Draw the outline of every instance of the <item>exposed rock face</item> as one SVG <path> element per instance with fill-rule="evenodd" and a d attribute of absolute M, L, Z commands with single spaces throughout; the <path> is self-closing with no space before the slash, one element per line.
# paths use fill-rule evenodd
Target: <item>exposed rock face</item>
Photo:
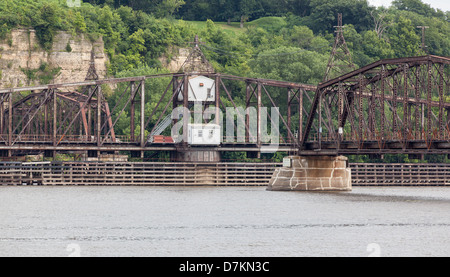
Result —
<path fill-rule="evenodd" d="M 162 57 L 159 59 L 163 67 L 167 68 L 171 72 L 198 73 L 196 72 L 207 73 L 214 73 L 215 71 L 213 67 L 206 58 L 199 47 L 195 46 L 194 48 L 186 48 L 172 49 L 172 52 L 178 52 L 169 59 Z"/>
<path fill-rule="evenodd" d="M 29 70 L 35 70 L 40 68 L 42 64 L 47 64 L 50 69 L 61 68 L 57 75 L 50 83 L 79 82 L 85 80 L 89 68 L 91 57 L 91 51 L 94 50 L 96 71 L 100 78 L 105 78 L 107 71 L 106 67 L 107 57 L 104 51 L 104 44 L 101 38 L 94 42 L 92 42 L 82 34 L 74 37 L 70 34 L 61 31 L 56 33 L 54 37 L 53 47 L 50 51 L 46 51 L 41 48 L 39 42 L 33 29 L 16 29 L 11 32 L 10 37 L 0 42 L 0 88 L 35 85 L 41 84 L 39 79 L 29 79 L 22 69 Z"/>
<path fill-rule="evenodd" d="M 189 48 L 180 48 L 178 49 L 173 49 L 170 51 L 174 52 L 176 51 L 177 53 L 173 55 L 170 59 L 170 61 L 167 57 L 163 57 L 159 58 L 159 60 L 164 68 L 166 68 L 171 72 L 178 72 L 185 62 L 189 56 L 191 49 Z"/>

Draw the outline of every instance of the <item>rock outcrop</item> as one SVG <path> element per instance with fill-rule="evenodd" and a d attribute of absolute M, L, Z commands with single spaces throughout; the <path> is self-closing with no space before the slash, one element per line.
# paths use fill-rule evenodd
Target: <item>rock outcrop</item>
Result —
<path fill-rule="evenodd" d="M 60 31 L 55 34 L 52 49 L 48 51 L 43 50 L 40 46 L 35 33 L 34 29 L 14 29 L 8 37 L 0 42 L 0 87 L 4 88 L 9 87 L 38 85 L 42 83 L 42 78 L 36 78 L 41 74 L 45 74 L 40 69 L 52 70 L 55 74 L 49 78 L 47 76 L 48 83 L 80 82 L 85 80 L 89 67 L 91 59 L 91 51 L 95 52 L 95 64 L 97 73 L 100 78 L 105 78 L 107 71 L 106 66 L 107 60 L 107 56 L 104 51 L 104 44 L 102 39 L 100 38 L 93 42 L 83 35 L 78 35 L 75 37 L 68 33 Z M 25 73 L 35 71 L 34 78 Z"/>

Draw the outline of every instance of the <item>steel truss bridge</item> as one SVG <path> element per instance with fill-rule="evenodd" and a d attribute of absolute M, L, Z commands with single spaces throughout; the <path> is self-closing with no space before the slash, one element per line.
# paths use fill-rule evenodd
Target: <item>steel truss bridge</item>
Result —
<path fill-rule="evenodd" d="M 316 86 L 280 81 L 240 77 L 215 73 L 178 73 L 80 82 L 0 89 L 0 154 L 5 157 L 23 154 L 44 153 L 49 156 L 59 152 L 84 152 L 93 153 L 125 151 L 143 157 L 144 151 L 183 151 L 187 149 L 258 153 L 271 146 L 265 141 L 260 119 L 268 115 L 269 123 L 275 119 L 273 114 L 264 114 L 266 108 L 279 107 L 279 142 L 273 150 L 304 155 L 357 155 L 408 154 L 412 155 L 431 154 L 450 154 L 450 57 L 424 56 L 381 60 Z M 245 138 L 224 139 L 219 146 L 190 146 L 185 143 L 171 143 L 152 140 L 152 136 L 165 122 L 176 123 L 169 115 L 174 108 L 181 107 L 192 109 L 188 101 L 189 78 L 201 75 L 215 80 L 215 101 L 203 105 L 215 108 L 216 121 L 219 110 L 224 111 L 229 107 L 246 109 L 250 107 L 256 109 L 257 123 L 251 122 L 249 115 L 245 113 L 237 113 L 235 123 L 245 127 Z M 118 125 L 129 127 L 129 135 L 124 135 Z M 155 83 L 164 84 L 165 89 L 157 91 Z M 183 127 L 189 123 L 184 116 Z M 110 96 L 112 90 L 116 91 L 115 96 Z M 257 125 L 252 133 L 252 123 Z"/>

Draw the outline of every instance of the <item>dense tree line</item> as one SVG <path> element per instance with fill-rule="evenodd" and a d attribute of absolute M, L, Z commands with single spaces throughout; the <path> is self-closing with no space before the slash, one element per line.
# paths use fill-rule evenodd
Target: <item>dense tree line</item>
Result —
<path fill-rule="evenodd" d="M 233 0 L 85 0 L 80 7 L 68 7 L 65 0 L 1 0 L 0 5 L 0 38 L 8 40 L 10 30 L 21 26 L 34 28 L 43 49 L 50 50 L 54 32 L 64 30 L 75 35 L 84 34 L 94 39 L 102 36 L 109 59 L 108 71 L 110 75 L 119 77 L 151 74 L 164 71 L 160 61 L 161 57 L 170 58 L 178 47 L 187 47 L 197 33 L 200 37 L 202 50 L 218 72 L 243 76 L 276 79 L 304 83 L 317 84 L 322 80 L 334 40 L 334 29 L 337 19 L 337 13 L 343 13 L 344 34 L 354 62 L 359 67 L 380 59 L 420 55 L 426 54 L 421 47 L 421 30 L 416 26 L 427 26 L 426 35 L 427 53 L 450 57 L 450 14 L 430 7 L 419 0 L 395 0 L 390 8 L 377 8 L 369 5 L 366 0 Z M 117 133 L 126 135 L 130 133 L 126 111 L 118 125 Z M 159 83 L 149 83 L 146 87 L 149 91 L 149 99 L 159 97 L 154 88 L 164 87 L 164 79 Z M 236 103 L 243 103 L 244 87 L 233 87 L 232 92 Z M 230 22 L 245 22 L 243 29 L 238 25 L 231 31 L 224 27 Z M 113 92 L 109 92 L 110 102 L 121 101 Z M 145 109 L 150 111 L 155 101 L 151 101 Z M 277 101 L 277 91 L 273 96 Z M 286 104 L 280 99 L 281 106 Z"/>

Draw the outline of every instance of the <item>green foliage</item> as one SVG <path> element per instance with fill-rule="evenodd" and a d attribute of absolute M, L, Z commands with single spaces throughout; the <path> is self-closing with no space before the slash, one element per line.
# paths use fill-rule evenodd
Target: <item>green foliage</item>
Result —
<path fill-rule="evenodd" d="M 84 18 L 79 11 L 75 12 L 74 16 L 73 14 L 70 10 L 69 12 L 69 15 L 74 17 L 73 22 L 74 28 L 77 33 L 83 33 L 87 31 L 87 27 Z"/>
<path fill-rule="evenodd" d="M 394 23 L 392 28 L 390 28 L 389 33 L 391 44 L 395 52 L 396 56 L 401 57 L 405 57 L 414 56 L 419 54 L 420 38 L 415 32 L 415 28 L 412 24 L 411 20 L 400 15 L 396 23 Z"/>
<path fill-rule="evenodd" d="M 50 67 L 47 63 L 43 62 L 39 67 L 35 69 L 24 68 L 20 68 L 22 72 L 26 75 L 28 84 L 30 84 L 34 81 L 39 81 L 40 84 L 48 84 L 55 78 L 60 74 L 61 68 L 59 67 L 54 68 Z"/>
<path fill-rule="evenodd" d="M 115 8 L 108 5 L 99 6 L 83 3 L 80 7 L 70 8 L 65 5 L 65 1 L 53 0 L 1 0 L 0 5 L 0 38 L 6 39 L 11 29 L 21 26 L 34 28 L 41 47 L 47 51 L 51 50 L 55 32 L 59 30 L 68 31 L 74 35 L 84 33 L 93 39 L 103 37 L 105 47 L 110 59 L 110 66 L 109 71 L 112 76 L 117 72 L 145 65 L 160 66 L 158 58 L 165 54 L 171 45 L 179 45 L 193 37 L 192 33 L 188 30 L 186 24 L 172 21 L 164 18 L 158 19 L 152 15 L 126 7 Z M 157 2 L 160 6 L 159 13 L 161 17 L 172 14 L 184 3 L 180 0 L 164 0 Z"/>
<path fill-rule="evenodd" d="M 283 27 L 286 27 L 287 23 L 285 19 L 281 17 L 263 17 L 265 18 L 260 18 L 249 23 L 246 25 L 249 27 L 257 26 L 266 30 L 269 32 L 276 32 L 280 31 Z"/>
<path fill-rule="evenodd" d="M 72 52 L 72 48 L 70 44 L 70 42 L 68 42 L 65 49 L 67 53 L 68 51 L 69 53 Z"/>
<path fill-rule="evenodd" d="M 365 32 L 363 37 L 364 43 L 362 46 L 365 54 L 375 60 L 385 59 L 394 57 L 395 54 L 391 46 L 385 39 L 381 38 L 377 35 L 375 31 L 371 30 Z"/>
<path fill-rule="evenodd" d="M 316 52 L 305 50 L 301 48 L 280 46 L 282 47 L 265 51 L 259 54 L 250 64 L 252 68 L 254 68 L 256 74 L 261 78 L 280 80 L 289 80 L 294 82 L 315 84 L 319 83 L 323 72 L 325 71 L 328 59 L 328 56 L 319 54 Z"/>
<path fill-rule="evenodd" d="M 410 11 L 423 16 L 428 17 L 438 17 L 442 19 L 445 19 L 445 15 L 444 15 L 443 11 L 437 10 L 433 8 L 428 4 L 424 3 L 420 0 L 395 0 L 393 1 L 392 2 L 392 6 L 399 10 L 401 10 Z"/>
<path fill-rule="evenodd" d="M 369 6 L 367 1 L 355 0 L 335 0 L 329 1 L 315 0 L 311 0 L 310 5 L 312 12 L 310 16 L 305 21 L 309 27 L 313 29 L 316 32 L 333 32 L 337 22 L 337 15 L 338 11 L 342 12 L 344 24 L 353 24 L 358 32 L 367 30 L 369 28 L 373 26 L 370 13 L 374 8 Z"/>

